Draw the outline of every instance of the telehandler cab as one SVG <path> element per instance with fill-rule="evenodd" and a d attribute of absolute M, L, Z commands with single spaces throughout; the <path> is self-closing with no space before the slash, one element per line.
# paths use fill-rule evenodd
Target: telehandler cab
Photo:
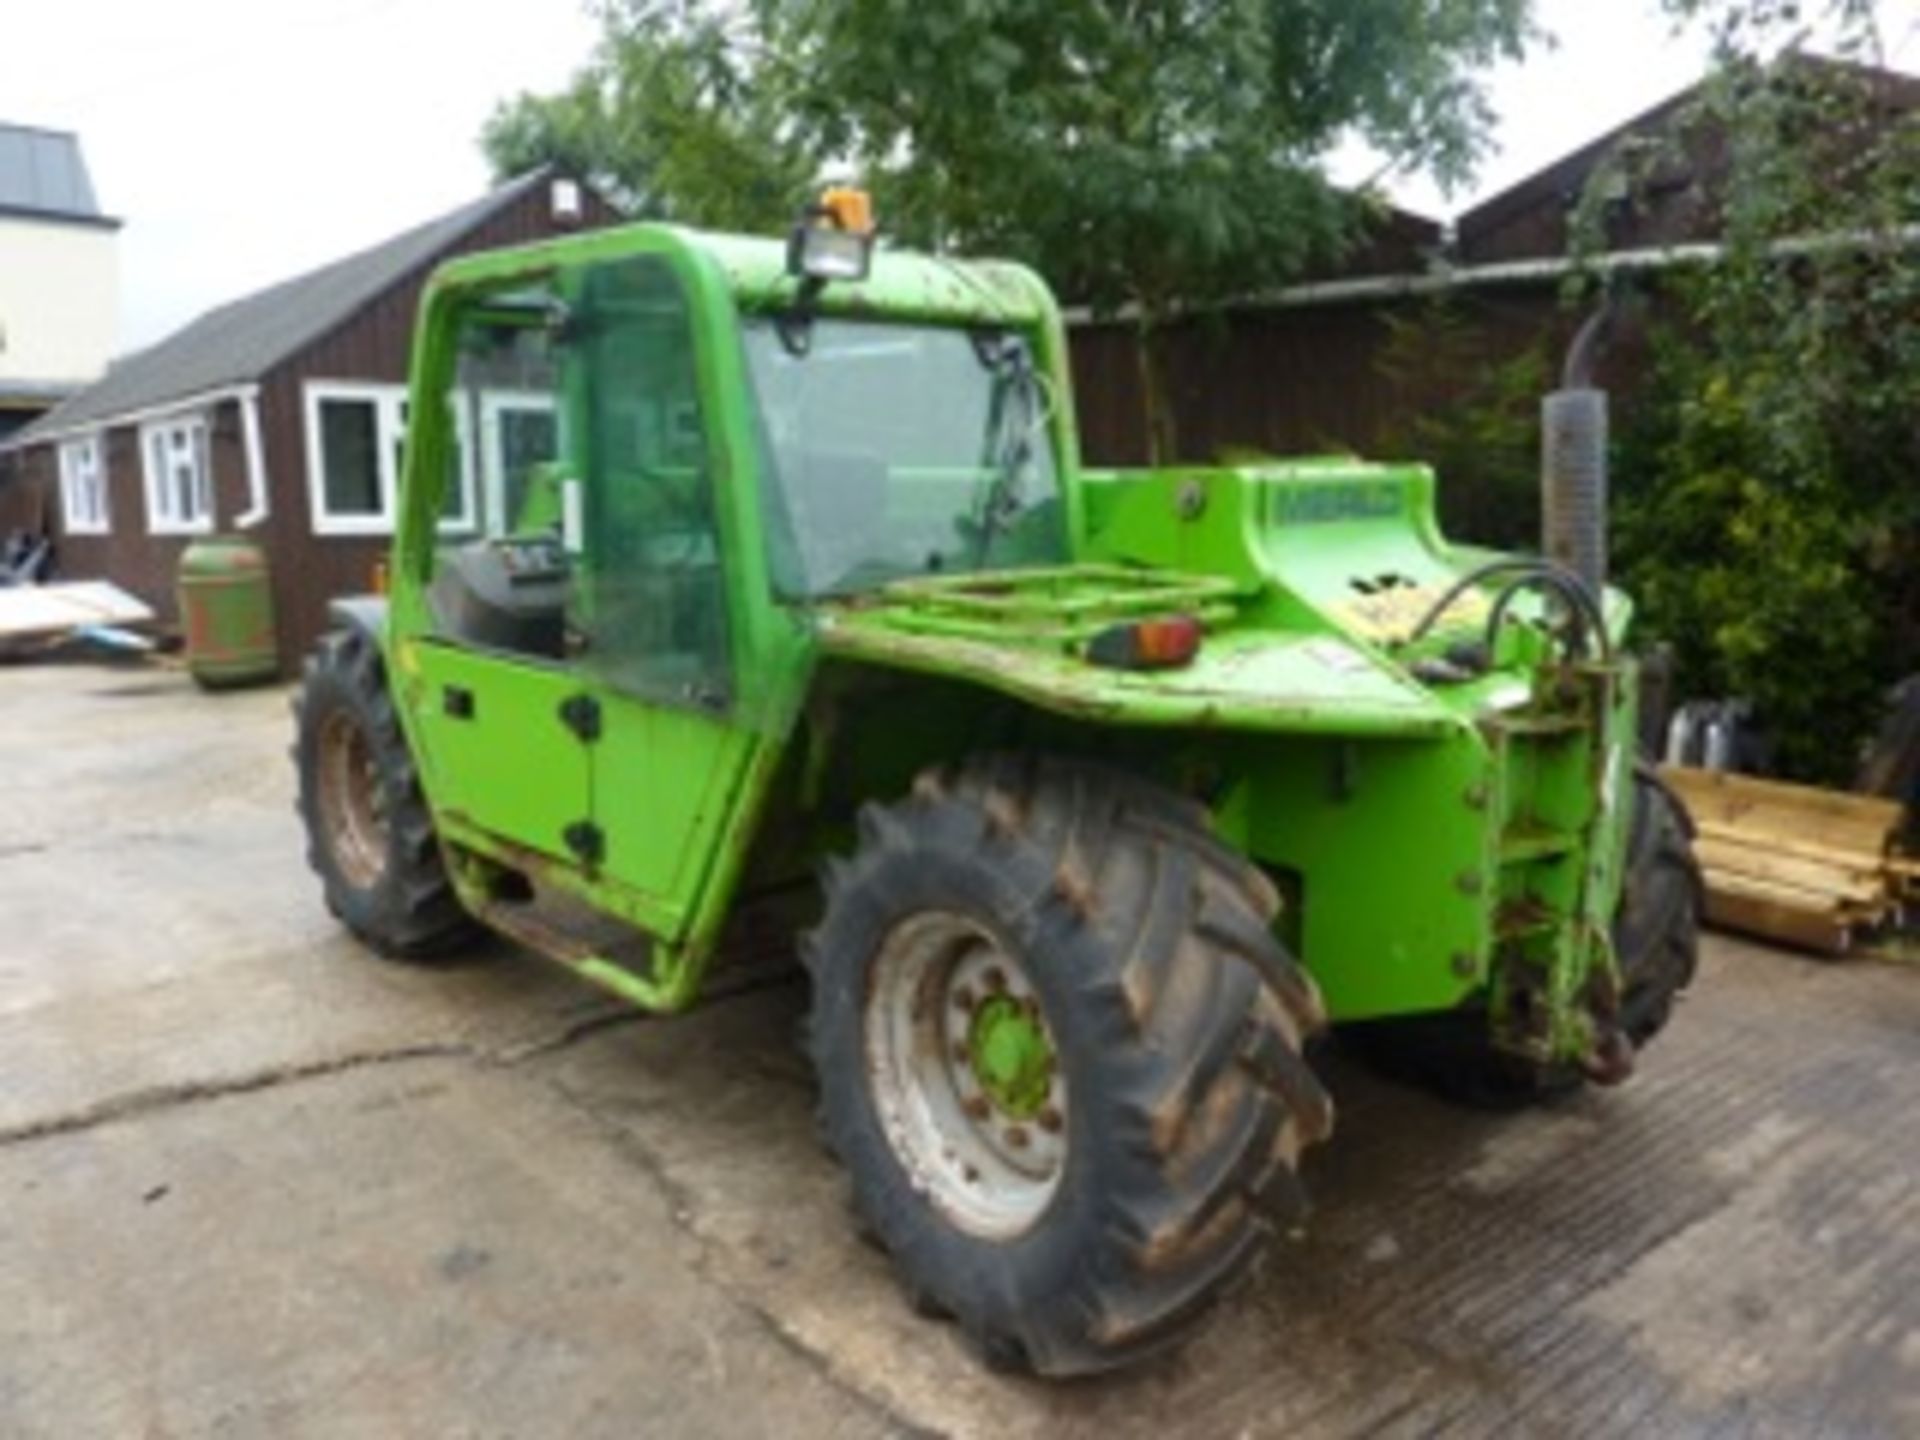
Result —
<path fill-rule="evenodd" d="M 1030 271 L 874 249 L 864 195 L 833 191 L 785 243 L 644 224 L 454 260 L 429 281 L 418 320 L 402 503 L 385 598 L 344 599 L 308 667 L 298 707 L 299 800 L 328 906 L 375 950 L 403 960 L 441 955 L 490 926 L 650 1011 L 693 1003 L 727 918 L 764 894 L 812 896 L 808 1038 L 825 1138 L 849 1172 L 854 1203 L 920 1307 L 952 1316 L 992 1360 L 1058 1376 L 1110 1368 L 1179 1340 L 1303 1209 L 1299 1156 L 1333 1129 L 1332 1106 L 1303 1049 L 1329 1023 L 1459 1089 L 1511 1099 L 1624 1076 L 1693 974 L 1699 896 L 1684 815 L 1633 758 L 1637 668 L 1622 650 L 1628 602 L 1546 561 L 1452 548 L 1436 532 L 1430 471 L 1337 459 L 1115 472 L 1081 466 L 1060 311 Z"/>

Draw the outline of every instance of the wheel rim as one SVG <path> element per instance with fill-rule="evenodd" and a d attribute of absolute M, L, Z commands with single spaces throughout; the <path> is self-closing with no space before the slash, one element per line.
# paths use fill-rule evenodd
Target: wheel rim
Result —
<path fill-rule="evenodd" d="M 983 927 L 959 915 L 931 911 L 898 924 L 883 942 L 871 972 L 865 1019 L 868 1076 L 880 1124 L 914 1186 L 962 1230 L 1003 1240 L 1024 1233 L 1041 1217 L 1058 1188 L 1067 1160 L 1067 1084 L 1041 1000 L 1022 964 Z"/>
<path fill-rule="evenodd" d="M 377 883 L 385 867 L 389 845 L 385 800 L 371 745 L 363 727 L 351 713 L 336 710 L 325 719 L 319 736 L 316 775 L 319 822 L 330 853 L 343 879 L 356 889 L 366 889 Z"/>

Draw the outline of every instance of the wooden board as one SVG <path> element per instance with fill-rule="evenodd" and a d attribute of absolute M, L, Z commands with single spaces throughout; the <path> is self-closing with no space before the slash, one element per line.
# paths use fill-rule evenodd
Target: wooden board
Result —
<path fill-rule="evenodd" d="M 1695 817 L 1694 823 L 1698 839 L 1704 841 L 1721 841 L 1752 849 L 1760 849 L 1822 863 L 1856 873 L 1867 874 L 1900 873 L 1887 867 L 1901 863 L 1868 851 L 1825 844 L 1798 835 L 1782 835 L 1741 825 Z"/>
<path fill-rule="evenodd" d="M 1785 846 L 1810 846 L 1883 857 L 1903 817 L 1903 808 L 1896 802 L 1742 775 L 1663 766 L 1661 775 L 1682 799 L 1698 825 L 1730 827 L 1754 843 L 1775 843 Z"/>
<path fill-rule="evenodd" d="M 1888 879 L 1883 873 L 1861 866 L 1848 866 L 1702 834 L 1695 842 L 1696 856 L 1706 871 L 1741 875 L 1845 901 L 1870 902 L 1885 900 Z"/>
<path fill-rule="evenodd" d="M 1704 872 L 1709 892 L 1755 899 L 1821 916 L 1838 916 L 1848 902 L 1842 897 L 1743 874 L 1708 869 Z"/>
<path fill-rule="evenodd" d="M 1765 843 L 1806 853 L 1808 847 L 1859 858 L 1872 865 L 1883 858 L 1888 839 L 1886 832 L 1877 826 L 1865 827 L 1856 822 L 1833 818 L 1771 812 L 1747 814 L 1730 823 L 1707 818 L 1706 825 L 1731 823 L 1749 843 Z"/>
<path fill-rule="evenodd" d="M 1687 807 L 1702 848 L 1737 847 L 1717 852 L 1715 861 L 1728 871 L 1772 877 L 1804 889 L 1829 889 L 1848 900 L 1890 899 L 1904 880 L 1886 871 L 1892 842 L 1906 815 L 1901 805 L 1870 795 L 1853 795 L 1780 781 L 1667 766 L 1660 773 Z M 1829 876 L 1818 876 L 1808 865 L 1828 867 Z M 1750 857 L 1771 856 L 1767 863 Z"/>
<path fill-rule="evenodd" d="M 118 587 L 102 580 L 0 588 L 0 642 L 51 638 L 90 626 L 125 626 L 151 621 L 155 615 L 147 605 Z"/>
<path fill-rule="evenodd" d="M 1853 925 L 1838 912 L 1818 913 L 1754 896 L 1735 894 L 1710 888 L 1707 900 L 1707 920 L 1714 925 L 1831 956 L 1847 954 L 1853 943 Z"/>
<path fill-rule="evenodd" d="M 1787 811 L 1826 815 L 1892 828 L 1902 819 L 1903 807 L 1896 801 L 1729 772 L 1701 770 L 1687 767 L 1662 766 L 1661 777 L 1690 800 L 1697 797 L 1711 804 L 1738 810 L 1761 806 L 1778 807 Z"/>
<path fill-rule="evenodd" d="M 1889 853 L 1906 817 L 1903 807 L 1894 801 L 1735 774 L 1663 766 L 1661 774 L 1686 805 L 1696 828 L 1695 846 L 1707 891 L 1707 920 L 1714 925 L 1828 955 L 1846 954 L 1862 938 L 1899 919 L 1920 889 L 1920 858 Z"/>

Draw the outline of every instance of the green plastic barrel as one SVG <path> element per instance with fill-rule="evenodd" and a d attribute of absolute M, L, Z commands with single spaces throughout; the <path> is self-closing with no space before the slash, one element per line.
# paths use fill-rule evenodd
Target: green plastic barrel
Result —
<path fill-rule="evenodd" d="M 221 688 L 274 680 L 279 670 L 267 553 L 259 545 L 242 537 L 215 535 L 195 542 L 182 554 L 177 579 L 177 593 L 189 671 L 197 682 L 209 688 Z"/>

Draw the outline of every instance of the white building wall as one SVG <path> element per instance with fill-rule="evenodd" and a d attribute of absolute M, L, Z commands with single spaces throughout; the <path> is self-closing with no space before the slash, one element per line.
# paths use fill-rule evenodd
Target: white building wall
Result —
<path fill-rule="evenodd" d="M 106 368 L 116 330 L 118 307 L 117 231 L 103 227 L 0 214 L 0 382 L 87 382 L 98 378 Z"/>

